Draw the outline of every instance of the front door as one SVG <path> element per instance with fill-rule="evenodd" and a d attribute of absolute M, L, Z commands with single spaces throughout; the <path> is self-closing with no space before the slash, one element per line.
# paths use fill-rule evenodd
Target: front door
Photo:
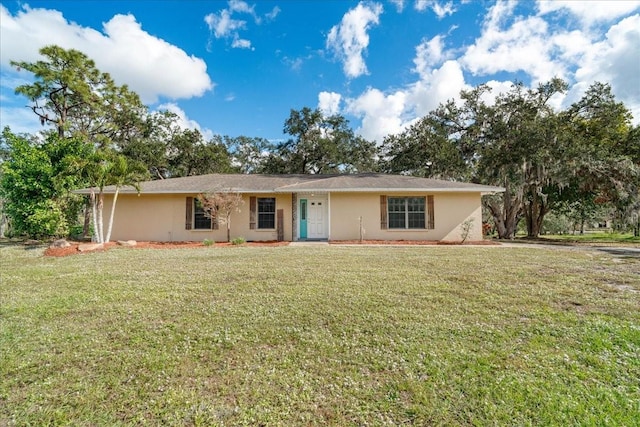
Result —
<path fill-rule="evenodd" d="M 300 239 L 325 239 L 328 237 L 327 232 L 327 201 L 325 198 L 313 197 L 300 199 L 299 212 L 299 219 Z"/>
<path fill-rule="evenodd" d="M 307 238 L 312 239 L 323 239 L 327 238 L 326 211 L 327 205 L 326 200 L 318 198 L 308 198 L 307 213 Z"/>

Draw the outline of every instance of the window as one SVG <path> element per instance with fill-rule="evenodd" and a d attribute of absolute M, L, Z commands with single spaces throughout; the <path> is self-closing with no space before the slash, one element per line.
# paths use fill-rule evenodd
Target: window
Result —
<path fill-rule="evenodd" d="M 211 229 L 211 218 L 207 216 L 201 203 L 197 198 L 193 198 L 194 229 Z"/>
<path fill-rule="evenodd" d="M 275 224 L 276 202 L 275 198 L 258 198 L 257 201 L 258 225 L 257 229 L 275 229 Z"/>
<path fill-rule="evenodd" d="M 388 197 L 387 205 L 388 207 L 388 227 L 391 229 L 425 229 L 425 197 Z"/>

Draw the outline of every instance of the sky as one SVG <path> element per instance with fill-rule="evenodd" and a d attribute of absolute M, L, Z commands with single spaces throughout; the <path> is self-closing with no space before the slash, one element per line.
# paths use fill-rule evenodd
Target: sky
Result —
<path fill-rule="evenodd" d="M 52 44 L 84 52 L 102 72 L 109 73 L 118 85 L 128 85 L 152 111 L 167 110 L 177 113 L 182 127 L 199 130 L 207 140 L 216 135 L 259 137 L 277 141 L 287 138 L 282 129 L 292 109 L 319 108 L 327 115 L 342 114 L 356 133 L 380 144 L 386 135 L 399 133 L 443 102 L 459 98 L 460 91 L 485 83 L 493 89 L 487 101 L 517 81 L 531 88 L 558 76 L 571 86 L 567 93 L 551 100 L 556 108 L 564 108 L 579 99 L 593 82 L 609 82 L 616 97 L 632 111 L 634 124 L 640 124 L 640 1 L 585 1 L 391 0 L 387 1 L 297 0 L 263 1 L 146 0 L 132 1 L 28 1 L 0 0 L 0 127 L 9 126 L 14 133 L 33 133 L 42 129 L 26 98 L 14 94 L 15 87 L 33 81 L 32 74 L 12 68 L 9 61 L 39 61 L 39 48 Z"/>

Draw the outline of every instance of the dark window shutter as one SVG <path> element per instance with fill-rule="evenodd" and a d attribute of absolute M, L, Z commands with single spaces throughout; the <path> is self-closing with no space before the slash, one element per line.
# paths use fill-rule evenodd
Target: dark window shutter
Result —
<path fill-rule="evenodd" d="M 282 209 L 278 209 L 277 212 L 277 240 L 280 241 L 284 241 L 284 210 Z"/>
<path fill-rule="evenodd" d="M 185 229 L 187 230 L 191 230 L 192 228 L 193 214 L 193 207 L 194 203 L 193 201 L 193 197 L 187 197 L 186 200 L 186 207 L 185 212 L 186 210 L 185 223 Z"/>
<path fill-rule="evenodd" d="M 387 229 L 387 196 L 381 194 L 380 199 L 380 228 L 383 229 Z"/>
<path fill-rule="evenodd" d="M 434 229 L 435 227 L 434 216 L 434 196 L 432 195 L 428 195 L 427 198 L 427 229 Z"/>
<path fill-rule="evenodd" d="M 255 196 L 251 196 L 253 197 L 250 197 L 250 222 L 249 226 L 251 230 L 256 228 L 256 210 L 257 200 Z"/>

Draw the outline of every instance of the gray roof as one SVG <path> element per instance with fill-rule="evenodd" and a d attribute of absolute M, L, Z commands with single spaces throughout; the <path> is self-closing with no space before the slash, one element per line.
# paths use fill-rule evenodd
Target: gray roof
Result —
<path fill-rule="evenodd" d="M 267 175 L 245 174 L 214 174 L 184 177 L 150 181 L 140 183 L 141 193 L 146 194 L 186 194 L 209 193 L 220 191 L 227 191 L 243 193 L 294 193 L 315 191 L 316 192 L 377 192 L 386 191 L 455 192 L 473 192 L 488 193 L 503 192 L 504 188 L 484 185 L 399 175 L 369 173 L 367 174 L 314 175 Z M 138 192 L 132 187 L 128 186 L 120 189 L 120 193 L 134 193 Z M 105 194 L 115 192 L 115 186 L 109 186 L 104 189 Z M 83 189 L 75 192 L 82 194 L 88 194 L 91 189 Z"/>

